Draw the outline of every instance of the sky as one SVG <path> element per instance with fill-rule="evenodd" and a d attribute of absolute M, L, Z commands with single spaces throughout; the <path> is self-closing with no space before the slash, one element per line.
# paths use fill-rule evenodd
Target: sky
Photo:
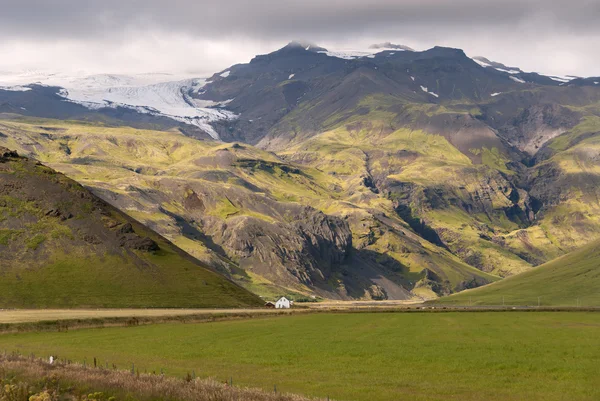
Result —
<path fill-rule="evenodd" d="M 31 69 L 67 72 L 84 71 L 90 73 L 130 73 L 163 72 L 208 76 L 233 64 L 247 62 L 255 55 L 274 51 L 292 40 L 308 41 L 332 49 L 362 49 L 371 44 L 389 41 L 422 50 L 438 45 L 461 48 L 470 56 L 481 56 L 529 71 L 560 75 L 600 76 L 600 0 L 299 0 L 62 0 L 0 0 L 0 71 Z"/>

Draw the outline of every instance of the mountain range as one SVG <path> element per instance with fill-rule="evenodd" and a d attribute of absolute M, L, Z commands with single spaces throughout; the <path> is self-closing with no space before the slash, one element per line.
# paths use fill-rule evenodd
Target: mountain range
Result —
<path fill-rule="evenodd" d="M 422 52 L 385 42 L 362 51 L 331 51 L 313 44 L 293 42 L 279 50 L 230 67 L 205 79 L 193 78 L 163 82 L 155 77 L 100 76 L 27 82 L 27 78 L 0 78 L 0 144 L 37 160 L 79 182 L 97 196 L 153 230 L 203 263 L 257 294 L 350 299 L 394 299 L 433 298 L 486 284 L 528 271 L 599 238 L 600 78 L 557 77 L 528 72 L 480 57 L 470 58 L 460 49 L 436 47 Z"/>

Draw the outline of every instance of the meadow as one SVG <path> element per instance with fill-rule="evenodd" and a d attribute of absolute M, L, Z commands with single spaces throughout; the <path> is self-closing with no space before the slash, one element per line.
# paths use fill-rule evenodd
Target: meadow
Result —
<path fill-rule="evenodd" d="M 132 365 L 141 372 L 164 371 L 166 375 L 183 377 L 189 373 L 202 377 L 212 377 L 221 382 L 233 380 L 234 386 L 249 386 L 271 391 L 277 386 L 278 391 L 343 400 L 578 400 L 599 400 L 598 369 L 600 362 L 600 314 L 591 312 L 495 312 L 381 313 L 323 313 L 192 324 L 173 323 L 131 327 L 118 327 L 61 332 L 0 334 L 0 350 L 44 357 L 52 355 L 90 365 L 95 357 L 101 366 L 114 365 L 120 369 L 130 369 Z"/>

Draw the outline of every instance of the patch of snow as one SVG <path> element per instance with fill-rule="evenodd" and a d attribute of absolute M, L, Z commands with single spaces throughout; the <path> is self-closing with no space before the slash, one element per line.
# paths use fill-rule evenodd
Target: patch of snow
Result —
<path fill-rule="evenodd" d="M 517 77 L 511 76 L 509 78 L 514 81 L 519 83 L 523 83 L 523 84 L 527 82 Z"/>
<path fill-rule="evenodd" d="M 5 91 L 24 92 L 33 90 L 31 88 L 24 86 L 16 85 L 18 86 L 0 86 L 0 90 Z"/>
<path fill-rule="evenodd" d="M 309 51 L 311 46 L 309 45 L 304 49 L 307 51 Z"/>
<path fill-rule="evenodd" d="M 594 82 L 595 86 L 596 85 L 600 84 L 600 82 Z"/>
<path fill-rule="evenodd" d="M 498 71 L 503 72 L 510 74 L 518 74 L 522 72 L 519 70 L 508 70 L 500 68 L 494 68 Z"/>
<path fill-rule="evenodd" d="M 543 75 L 555 81 L 563 83 L 567 83 L 574 79 L 575 78 L 570 78 L 566 76 L 553 76 Z"/>
<path fill-rule="evenodd" d="M 288 80 L 292 79 L 295 75 L 296 74 L 290 74 L 288 78 Z"/>
<path fill-rule="evenodd" d="M 497 93 L 492 93 L 491 96 L 494 97 L 498 96 L 499 95 L 503 93 L 501 92 L 495 92 Z"/>
<path fill-rule="evenodd" d="M 28 110 L 24 107 L 20 107 L 21 110 L 26 110 L 24 111 Z"/>
<path fill-rule="evenodd" d="M 230 71 L 226 71 L 221 74 L 220 75 L 221 77 L 226 78 L 230 75 Z"/>
<path fill-rule="evenodd" d="M 410 77 L 414 83 L 415 80 L 415 77 L 414 76 L 410 76 Z"/>
<path fill-rule="evenodd" d="M 485 68 L 488 67 L 492 67 L 492 65 L 482 61 L 478 60 L 474 58 L 472 60 L 481 66 Z"/>
<path fill-rule="evenodd" d="M 439 98 L 439 95 L 433 92 L 428 91 L 428 88 L 423 86 L 420 86 L 420 87 L 422 91 L 427 93 L 437 98 Z"/>
<path fill-rule="evenodd" d="M 390 56 L 395 54 L 395 52 L 390 52 L 389 55 Z"/>

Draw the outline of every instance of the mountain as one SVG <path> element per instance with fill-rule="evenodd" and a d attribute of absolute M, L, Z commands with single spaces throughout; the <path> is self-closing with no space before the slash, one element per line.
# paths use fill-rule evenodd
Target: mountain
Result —
<path fill-rule="evenodd" d="M 92 109 L 68 100 L 57 88 L 31 87 L 27 90 L 0 91 L 9 100 L 0 131 L 0 143 L 31 156 L 81 182 L 106 201 L 135 217 L 206 263 L 252 291 L 266 295 L 287 294 L 333 298 L 400 299 L 446 295 L 526 271 L 600 238 L 598 167 L 600 120 L 600 88 L 594 78 L 555 79 L 480 58 L 471 59 L 460 49 L 437 47 L 420 52 L 387 42 L 364 51 L 330 50 L 311 43 L 292 42 L 283 48 L 220 71 L 197 85 L 169 84 L 114 91 L 114 97 L 132 105 L 157 100 L 146 91 L 179 95 L 190 104 L 214 107 L 231 117 L 208 122 L 217 135 L 199 134 L 200 128 L 162 115 L 143 114 L 130 107 Z M 85 118 L 70 112 L 52 120 L 37 120 L 33 117 L 51 117 L 55 102 L 88 110 Z M 35 111 L 19 111 L 26 95 Z M 35 91 L 44 91 L 53 102 L 41 103 Z M 144 122 L 129 122 L 132 115 L 146 116 Z M 117 118 L 109 117 L 108 110 L 122 110 Z M 65 119 L 88 120 L 86 125 Z"/>
<path fill-rule="evenodd" d="M 5 307 L 37 308 L 48 307 L 241 307 L 258 306 L 262 304 L 259 298 L 226 279 L 155 233 L 98 198 L 74 181 L 38 162 L 21 157 L 16 152 L 0 147 L 0 269 L 2 273 L 0 284 L 0 303 Z"/>
<path fill-rule="evenodd" d="M 583 244 L 586 238 L 598 236 L 592 215 L 579 218 L 587 222 L 574 229 L 547 224 L 559 203 L 567 223 L 580 210 L 597 210 L 597 202 L 589 203 L 595 175 L 586 172 L 578 182 L 583 192 L 570 191 L 560 202 L 551 193 L 571 173 L 556 166 L 555 144 L 564 142 L 567 137 L 588 138 L 596 133 L 600 87 L 561 83 L 541 75 L 481 66 L 458 49 L 437 47 L 423 52 L 380 52 L 371 57 L 348 60 L 290 45 L 276 52 L 230 68 L 226 77 L 216 74 L 203 89 L 202 99 L 233 99 L 226 106 L 240 117 L 220 132 L 222 137 L 246 142 L 276 152 L 288 160 L 359 182 L 363 179 L 382 195 L 395 201 L 397 213 L 437 244 L 445 246 L 464 261 L 485 271 L 506 275 L 525 270 Z M 556 158 L 573 156 L 566 143 Z M 548 169 L 556 173 L 551 177 L 541 174 Z"/>
<path fill-rule="evenodd" d="M 0 142 L 31 156 L 77 180 L 99 196 L 161 234 L 190 253 L 253 291 L 270 296 L 288 292 L 332 298 L 411 298 L 417 293 L 429 296 L 451 292 L 498 279 L 465 264 L 445 249 L 422 239 L 394 212 L 392 200 L 381 199 L 361 182 L 348 186 L 348 179 L 287 162 L 274 154 L 246 145 L 199 141 L 176 132 L 151 131 L 128 128 L 111 128 L 50 120 L 32 121 L 20 119 L 0 122 Z"/>
<path fill-rule="evenodd" d="M 598 289 L 600 285 L 600 242 L 594 242 L 555 260 L 520 274 L 490 285 L 436 300 L 436 302 L 443 304 L 478 305 L 501 305 L 503 301 L 507 305 L 538 305 L 549 306 L 553 305 L 566 306 L 596 306 L 600 300 Z"/>

